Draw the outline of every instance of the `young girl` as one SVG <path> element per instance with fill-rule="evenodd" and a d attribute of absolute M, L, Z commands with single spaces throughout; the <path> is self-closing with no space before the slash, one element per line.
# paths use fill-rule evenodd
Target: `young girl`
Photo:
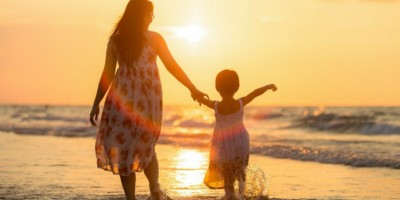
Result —
<path fill-rule="evenodd" d="M 210 108 L 215 110 L 215 115 L 216 121 L 210 149 L 210 158 L 209 167 L 203 182 L 210 188 L 215 189 L 224 188 L 226 199 L 235 199 L 234 184 L 235 179 L 239 181 L 239 192 L 242 198 L 243 196 L 245 181 L 245 171 L 248 164 L 249 156 L 249 135 L 243 123 L 243 107 L 252 101 L 256 97 L 264 93 L 268 90 L 276 91 L 277 89 L 274 84 L 267 85 L 255 90 L 246 96 L 237 100 L 233 97 L 239 87 L 239 79 L 237 73 L 231 70 L 223 70 L 216 76 L 216 88 L 222 98 L 222 102 L 212 101 L 205 98 L 200 98 L 199 101 Z"/>

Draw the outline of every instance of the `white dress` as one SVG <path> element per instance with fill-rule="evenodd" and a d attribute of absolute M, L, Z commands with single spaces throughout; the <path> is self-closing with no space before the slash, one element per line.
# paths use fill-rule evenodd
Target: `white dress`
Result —
<path fill-rule="evenodd" d="M 239 99 L 240 109 L 238 112 L 229 115 L 225 115 L 218 113 L 218 102 L 214 103 L 215 116 L 216 120 L 214 131 L 210 147 L 209 163 L 209 167 L 203 182 L 211 189 L 224 188 L 224 174 L 235 178 L 236 179 L 244 179 L 244 173 L 248 164 L 249 156 L 249 135 L 243 123 L 243 104 L 241 99 Z"/>

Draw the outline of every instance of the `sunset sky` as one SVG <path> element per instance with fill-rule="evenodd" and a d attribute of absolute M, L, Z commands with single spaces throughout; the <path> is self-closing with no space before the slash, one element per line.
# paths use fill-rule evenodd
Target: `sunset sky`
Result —
<path fill-rule="evenodd" d="M 276 93 L 268 93 L 256 99 L 254 105 L 292 105 L 339 106 L 343 105 L 356 106 L 376 105 L 381 106 L 400 105 L 400 1 L 392 0 L 253 0 L 249 1 L 229 0 L 154 0 L 155 8 L 155 19 L 150 29 L 163 35 L 171 51 L 175 58 L 197 87 L 210 95 L 211 99 L 220 99 L 214 87 L 215 75 L 221 70 L 227 68 L 236 70 L 241 80 L 241 86 L 236 97 L 240 97 L 265 84 L 274 83 L 279 87 Z M 95 95 L 99 78 L 103 68 L 107 39 L 115 23 L 121 15 L 128 0 L 0 0 L 0 104 L 36 104 L 91 105 Z M 166 71 L 164 66 L 159 62 L 162 78 L 165 104 L 185 104 L 194 105 L 187 90 Z"/>

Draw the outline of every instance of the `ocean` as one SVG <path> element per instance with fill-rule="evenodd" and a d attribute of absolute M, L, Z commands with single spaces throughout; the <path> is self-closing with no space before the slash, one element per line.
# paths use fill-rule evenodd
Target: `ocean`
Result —
<path fill-rule="evenodd" d="M 250 135 L 251 143 L 250 164 L 258 169 L 257 173 L 261 174 L 260 169 L 266 174 L 263 184 L 267 187 L 264 192 L 272 199 L 280 200 L 293 199 L 316 199 L 320 200 L 335 199 L 400 199 L 400 107 L 285 107 L 254 106 L 245 108 L 245 125 Z M 90 106 L 56 106 L 0 105 L 0 199 L 124 199 L 123 191 L 117 176 L 96 168 L 94 144 L 97 128 L 90 125 L 89 120 Z M 160 165 L 160 182 L 166 193 L 174 199 L 188 200 L 201 199 L 221 199 L 224 190 L 210 190 L 202 182 L 208 163 L 208 146 L 213 132 L 214 116 L 213 111 L 203 106 L 164 106 L 162 131 L 156 149 Z M 147 199 L 148 195 L 147 181 L 141 172 L 138 177 L 136 189 L 139 199 Z M 261 184 L 254 180 L 249 182 L 253 187 Z"/>
<path fill-rule="evenodd" d="M 345 165 L 356 167 L 383 167 L 400 169 L 400 107 L 276 107 L 258 106 L 258 107 L 245 107 L 245 125 L 250 135 L 251 141 L 251 153 L 270 157 Z M 63 137 L 96 137 L 96 128 L 90 126 L 88 119 L 90 107 L 78 106 L 41 106 L 1 105 L 0 110 L 0 131 L 26 135 L 47 135 Z M 162 132 L 158 143 L 190 147 L 206 148 L 212 135 L 214 120 L 213 111 L 204 107 L 176 106 L 168 106 L 164 108 Z"/>

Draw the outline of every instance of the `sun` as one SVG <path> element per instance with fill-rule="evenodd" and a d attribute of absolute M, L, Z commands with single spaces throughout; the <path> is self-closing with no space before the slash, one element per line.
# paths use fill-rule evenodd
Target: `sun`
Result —
<path fill-rule="evenodd" d="M 199 26 L 195 24 L 194 24 L 183 27 L 180 27 L 175 29 L 175 35 L 180 38 L 182 38 L 190 42 L 194 42 L 193 43 L 200 41 L 206 33 L 206 31 L 202 28 Z"/>

